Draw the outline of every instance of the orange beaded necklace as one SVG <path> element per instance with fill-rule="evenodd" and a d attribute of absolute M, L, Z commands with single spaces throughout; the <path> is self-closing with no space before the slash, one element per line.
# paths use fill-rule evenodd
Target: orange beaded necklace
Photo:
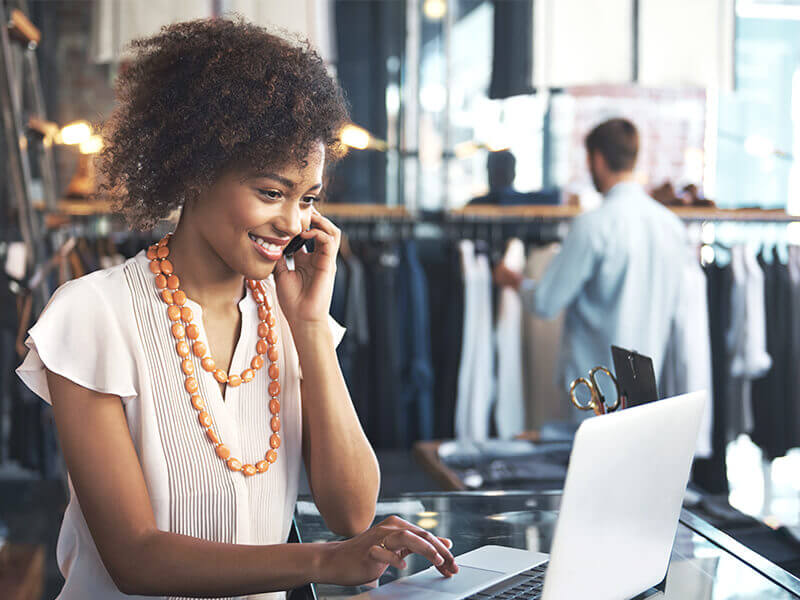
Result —
<path fill-rule="evenodd" d="M 277 449 L 280 445 L 280 403 L 278 397 L 280 392 L 278 360 L 276 320 L 272 313 L 262 281 L 247 280 L 247 284 L 258 306 L 259 323 L 258 328 L 259 340 L 256 345 L 256 355 L 251 362 L 251 368 L 246 369 L 239 375 L 226 373 L 223 369 L 216 369 L 213 358 L 206 354 L 207 348 L 198 338 L 200 333 L 199 328 L 192 321 L 193 316 L 190 307 L 185 306 L 187 295 L 179 289 L 179 281 L 169 257 L 168 241 L 172 234 L 168 233 L 156 244 L 149 247 L 147 251 L 151 272 L 155 274 L 155 283 L 162 299 L 168 305 L 167 314 L 172 323 L 171 332 L 176 341 L 176 351 L 181 360 L 181 369 L 186 376 L 185 389 L 189 393 L 192 405 L 198 412 L 198 419 L 208 438 L 214 446 L 217 456 L 225 461 L 230 470 L 239 471 L 248 476 L 266 472 L 271 464 L 277 460 Z M 265 364 L 262 355 L 266 354 L 270 362 L 268 369 L 270 380 L 268 392 L 270 398 L 269 409 L 272 415 L 270 422 L 272 433 L 269 441 L 270 447 L 264 458 L 254 464 L 245 464 L 231 455 L 229 448 L 223 444 L 214 429 L 210 414 L 206 411 L 205 400 L 197 393 L 199 386 L 194 376 L 194 366 L 189 356 L 191 342 L 191 352 L 201 360 L 203 369 L 212 373 L 216 381 L 235 387 L 254 379 L 256 371 Z"/>

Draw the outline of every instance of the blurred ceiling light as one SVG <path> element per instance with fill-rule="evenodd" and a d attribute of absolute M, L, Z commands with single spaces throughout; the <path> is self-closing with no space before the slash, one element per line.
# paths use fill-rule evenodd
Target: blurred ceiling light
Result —
<path fill-rule="evenodd" d="M 744 142 L 744 148 L 747 153 L 753 156 L 760 157 L 764 157 L 771 156 L 775 151 L 774 146 L 770 140 L 763 136 L 756 134 L 747 137 Z"/>
<path fill-rule="evenodd" d="M 423 12 L 426 18 L 433 21 L 441 20 L 445 15 L 447 11 L 447 4 L 446 0 L 425 0 L 423 7 Z"/>
<path fill-rule="evenodd" d="M 92 134 L 91 128 L 88 122 L 84 121 L 77 121 L 63 127 L 60 132 L 59 139 L 60 137 L 59 143 L 70 145 L 75 144 L 79 144 L 89 139 Z"/>
<path fill-rule="evenodd" d="M 82 154 L 95 154 L 99 152 L 103 147 L 102 137 L 99 135 L 91 135 L 89 138 L 79 143 L 79 149 Z"/>
<path fill-rule="evenodd" d="M 386 142 L 373 136 L 366 130 L 354 124 L 351 123 L 344 126 L 340 133 L 340 137 L 341 143 L 351 148 L 362 150 L 368 148 L 383 151 L 387 150 L 388 146 Z"/>

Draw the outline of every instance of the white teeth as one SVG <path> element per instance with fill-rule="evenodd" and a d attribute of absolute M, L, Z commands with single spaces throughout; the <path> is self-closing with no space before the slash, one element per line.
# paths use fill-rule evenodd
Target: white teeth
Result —
<path fill-rule="evenodd" d="M 251 234 L 251 238 L 257 243 L 270 252 L 279 252 L 282 246 L 277 245 L 275 244 L 269 243 L 262 238 Z"/>

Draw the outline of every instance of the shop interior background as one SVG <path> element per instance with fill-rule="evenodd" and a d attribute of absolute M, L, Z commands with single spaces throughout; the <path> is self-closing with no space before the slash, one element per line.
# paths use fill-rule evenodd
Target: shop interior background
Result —
<path fill-rule="evenodd" d="M 169 22 L 236 12 L 261 25 L 280 28 L 309 37 L 340 81 L 351 108 L 352 125 L 343 139 L 351 147 L 331 180 L 325 200 L 335 215 L 335 205 L 347 205 L 342 226 L 357 247 L 414 235 L 423 258 L 437 252 L 439 240 L 465 234 L 446 219 L 489 191 L 486 163 L 490 152 L 509 151 L 516 157 L 515 190 L 530 194 L 531 201 L 590 209 L 601 203 L 587 170 L 583 139 L 593 126 L 609 117 L 629 117 L 642 136 L 636 177 L 648 191 L 671 195 L 677 206 L 699 197 L 722 209 L 749 207 L 782 211 L 790 217 L 753 223 L 700 220 L 689 225 L 703 249 L 703 261 L 725 260 L 725 246 L 743 243 L 782 251 L 800 239 L 800 186 L 800 0 L 296 0 L 215 0 L 142 2 L 103 0 L 6 0 L 3 10 L 21 9 L 42 33 L 35 54 L 46 118 L 61 127 L 83 121 L 90 127 L 83 149 L 63 141 L 52 146 L 57 204 L 71 203 L 73 214 L 63 223 L 79 223 L 70 231 L 112 234 L 122 227 L 119 215 L 106 214 L 93 221 L 79 212 L 92 183 L 92 141 L 114 106 L 113 80 L 127 59 L 124 46 L 132 38 L 149 34 Z M 15 534 L 24 520 L 29 541 L 48 544 L 46 599 L 61 588 L 52 550 L 64 507 L 63 468 L 57 457 L 51 417 L 39 403 L 25 407 L 27 431 L 12 431 L 11 408 L 15 329 L 2 332 L 3 367 L 0 381 L 0 514 Z M 743 433 L 726 447 L 729 505 L 772 526 L 800 529 L 800 453 L 796 448 L 771 460 Z M 400 434 L 382 435 L 380 423 L 364 421 L 372 441 L 399 476 L 384 482 L 385 490 L 404 492 L 402 474 L 416 468 L 409 452 L 414 441 L 452 436 L 443 416 L 432 410 L 429 428 L 413 422 Z M 507 230 L 476 221 L 466 235 L 488 237 L 491 244 L 503 243 Z M 30 194 L 40 204 L 48 204 L 46 177 L 34 167 Z M 539 427 L 542 418 L 533 407 L 526 416 L 526 428 Z M 563 224 L 535 234 L 551 240 L 563 235 Z M 15 199 L 9 185 L 0 190 L 3 206 L 13 206 Z M 14 440 L 27 440 L 26 457 L 13 448 Z M 569 418 L 566 404 L 546 416 Z M 436 483 L 420 476 L 417 486 L 435 488 Z M 399 220 L 368 217 L 401 214 Z M 17 54 L 15 65 L 24 70 L 24 60 Z M 7 221 L 2 229 L 10 231 L 18 225 Z M 432 366 L 438 368 L 434 343 Z M 399 210 L 382 213 L 376 206 Z"/>

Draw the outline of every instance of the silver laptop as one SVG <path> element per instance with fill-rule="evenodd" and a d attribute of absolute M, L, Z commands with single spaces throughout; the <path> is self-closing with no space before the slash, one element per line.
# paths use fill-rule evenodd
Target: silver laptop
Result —
<path fill-rule="evenodd" d="M 708 398 L 707 392 L 696 392 L 589 419 L 582 423 L 576 434 L 550 555 L 499 546 L 484 546 L 456 557 L 459 573 L 447 579 L 433 567 L 356 596 L 362 599 L 413 599 L 443 600 L 513 598 L 620 600 L 642 594 L 663 580 L 667 570 L 702 418 Z M 600 561 L 590 557 L 608 557 Z"/>

